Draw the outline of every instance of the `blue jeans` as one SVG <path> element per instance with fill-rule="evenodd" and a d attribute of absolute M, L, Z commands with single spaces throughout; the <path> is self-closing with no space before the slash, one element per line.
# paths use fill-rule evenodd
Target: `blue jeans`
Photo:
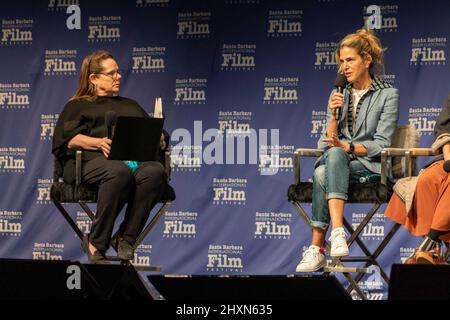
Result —
<path fill-rule="evenodd" d="M 313 183 L 312 206 L 312 226 L 327 230 L 330 220 L 330 215 L 328 209 L 328 199 L 342 199 L 346 202 L 349 183 L 363 183 L 379 179 L 380 175 L 372 172 L 364 167 L 358 160 L 351 160 L 349 155 L 341 148 L 334 147 L 327 150 L 321 160 L 318 167 L 314 171 Z"/>

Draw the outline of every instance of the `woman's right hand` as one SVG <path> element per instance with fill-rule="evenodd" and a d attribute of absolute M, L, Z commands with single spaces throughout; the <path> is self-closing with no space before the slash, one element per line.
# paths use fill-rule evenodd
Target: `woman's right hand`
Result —
<path fill-rule="evenodd" d="M 338 108 L 342 108 L 344 105 L 344 95 L 341 93 L 335 92 L 330 98 L 328 102 L 328 105 L 333 115 L 336 113 Z"/>
<path fill-rule="evenodd" d="M 108 158 L 111 148 L 112 140 L 106 137 L 102 138 L 98 138 L 98 140 L 97 149 L 101 150 L 106 158 Z"/>

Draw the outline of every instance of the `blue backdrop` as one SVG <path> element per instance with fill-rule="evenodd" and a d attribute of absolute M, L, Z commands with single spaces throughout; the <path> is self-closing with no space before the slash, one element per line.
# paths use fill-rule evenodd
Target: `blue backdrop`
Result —
<path fill-rule="evenodd" d="M 174 156 L 172 182 L 178 197 L 164 217 L 138 250 L 134 263 L 140 265 L 162 265 L 164 274 L 292 274 L 310 237 L 310 232 L 287 201 L 286 191 L 293 178 L 292 153 L 297 147 L 314 147 L 324 127 L 326 104 L 337 71 L 334 54 L 337 43 L 344 35 L 364 26 L 368 5 L 380 5 L 382 17 L 381 29 L 377 32 L 386 50 L 385 79 L 400 90 L 400 124 L 411 123 L 420 130 L 422 146 L 429 146 L 433 139 L 433 126 L 449 90 L 447 56 L 447 40 L 450 36 L 450 6 L 447 0 L 427 1 L 266 0 L 219 0 L 215 1 L 161 0 L 84 1 L 70 0 L 0 2 L 0 257 L 36 259 L 86 259 L 81 250 L 79 241 L 48 198 L 53 176 L 51 142 L 55 124 L 65 103 L 75 92 L 82 59 L 93 50 L 104 49 L 111 51 L 117 60 L 123 75 L 121 95 L 135 99 L 151 114 L 156 96 L 161 96 L 166 117 L 165 127 L 171 133 Z M 392 263 L 398 263 L 412 252 L 418 241 L 401 229 L 379 259 L 388 272 Z M 362 237 L 372 249 L 383 239 L 391 223 L 380 213 L 363 232 Z M 375 268 L 362 282 L 371 299 L 386 298 L 386 287 Z M 68 30 L 66 9 L 71 3 L 81 7 L 81 29 Z M 359 223 L 368 206 L 346 206 L 346 217 L 354 224 Z M 244 142 L 246 153 L 242 158 L 224 143 L 237 135 Z M 80 227 L 89 232 L 90 220 L 75 206 L 70 206 Z M 304 179 L 311 178 L 312 164 L 310 159 L 303 168 Z"/>

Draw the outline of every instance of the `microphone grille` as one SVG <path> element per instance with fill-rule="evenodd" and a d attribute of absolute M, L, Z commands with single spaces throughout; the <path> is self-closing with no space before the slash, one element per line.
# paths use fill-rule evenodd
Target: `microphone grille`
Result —
<path fill-rule="evenodd" d="M 338 73 L 336 78 L 335 81 L 335 86 L 338 87 L 343 87 L 343 88 L 347 86 L 348 84 L 347 78 L 346 78 L 344 74 L 340 73 Z"/>

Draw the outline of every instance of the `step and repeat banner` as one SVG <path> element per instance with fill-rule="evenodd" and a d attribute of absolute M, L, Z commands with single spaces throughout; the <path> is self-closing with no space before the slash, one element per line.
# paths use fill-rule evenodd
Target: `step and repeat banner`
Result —
<path fill-rule="evenodd" d="M 309 244 L 311 233 L 286 198 L 287 189 L 294 179 L 292 155 L 296 147 L 315 147 L 325 125 L 327 100 L 335 79 L 337 68 L 334 53 L 340 38 L 364 25 L 374 12 L 368 6 L 377 5 L 381 16 L 377 32 L 386 51 L 384 79 L 400 90 L 400 124 L 413 124 L 421 133 L 421 146 L 429 146 L 432 141 L 435 121 L 450 90 L 447 41 L 450 36 L 450 4 L 446 1 L 412 1 L 276 0 L 226 0 L 202 1 L 180 0 L 133 0 L 109 1 L 57 0 L 0 2 L 0 258 L 87 260 L 80 248 L 80 241 L 50 201 L 49 192 L 53 177 L 52 136 L 57 119 L 65 104 L 76 90 L 82 59 L 94 50 L 106 49 L 115 56 L 123 75 L 121 95 L 136 100 L 151 114 L 156 97 L 162 97 L 166 130 L 171 134 L 172 162 L 172 183 L 178 198 L 137 251 L 133 262 L 137 265 L 161 265 L 165 274 L 246 275 L 251 274 L 292 275 L 303 251 Z M 401 229 L 380 257 L 381 266 L 388 272 L 392 263 L 399 263 L 412 253 L 419 240 Z M 382 209 L 363 231 L 361 237 L 372 250 L 385 237 L 392 223 L 385 218 Z M 371 299 L 387 298 L 387 288 L 377 268 L 371 268 L 361 284 Z M 363 220 L 369 205 L 347 205 L 346 217 L 354 226 Z M 78 206 L 67 205 L 82 230 L 89 232 L 91 222 Z M 302 163 L 302 179 L 311 179 L 313 170 L 313 158 Z M 355 247 L 351 254 L 360 254 Z"/>

